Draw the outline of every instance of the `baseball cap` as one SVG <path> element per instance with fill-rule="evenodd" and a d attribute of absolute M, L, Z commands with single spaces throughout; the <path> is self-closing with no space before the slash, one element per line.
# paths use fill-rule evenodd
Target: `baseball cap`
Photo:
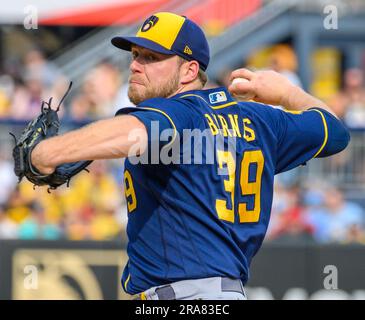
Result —
<path fill-rule="evenodd" d="M 198 61 L 201 69 L 205 71 L 209 63 L 210 56 L 208 43 L 203 31 L 197 24 L 185 17 L 168 12 L 160 12 L 152 15 L 144 22 L 137 33 L 135 37 L 120 36 L 114 37 L 111 41 L 114 46 L 124 50 L 131 51 L 131 45 L 134 44 L 162 54 L 177 55 L 189 61 L 194 60 Z"/>

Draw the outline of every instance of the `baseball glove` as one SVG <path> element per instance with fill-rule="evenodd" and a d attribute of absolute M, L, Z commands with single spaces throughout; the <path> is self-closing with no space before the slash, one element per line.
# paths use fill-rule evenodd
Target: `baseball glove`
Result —
<path fill-rule="evenodd" d="M 31 153 L 37 144 L 44 140 L 57 135 L 60 125 L 59 117 L 57 113 L 63 101 L 71 89 L 72 81 L 69 87 L 59 104 L 56 110 L 51 109 L 52 98 L 47 102 L 43 101 L 41 107 L 41 114 L 35 119 L 31 121 L 23 131 L 18 140 L 13 133 L 9 133 L 15 138 L 15 147 L 13 148 L 14 168 L 14 172 L 18 177 L 20 182 L 24 176 L 36 186 L 49 185 L 48 192 L 66 183 L 69 186 L 70 179 L 75 175 L 86 168 L 92 161 L 81 161 L 59 165 L 52 174 L 46 175 L 40 173 L 31 163 Z"/>

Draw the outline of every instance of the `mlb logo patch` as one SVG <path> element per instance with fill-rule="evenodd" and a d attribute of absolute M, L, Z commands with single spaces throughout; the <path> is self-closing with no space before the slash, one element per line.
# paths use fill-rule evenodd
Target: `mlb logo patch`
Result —
<path fill-rule="evenodd" d="M 209 99 L 211 104 L 219 103 L 227 101 L 227 99 L 226 95 L 224 91 L 218 91 L 220 92 L 216 92 L 209 94 Z"/>

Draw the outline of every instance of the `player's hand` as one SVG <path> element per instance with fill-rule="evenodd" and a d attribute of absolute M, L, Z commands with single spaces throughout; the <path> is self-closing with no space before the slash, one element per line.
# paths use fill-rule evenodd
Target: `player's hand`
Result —
<path fill-rule="evenodd" d="M 274 71 L 268 70 L 253 71 L 244 68 L 235 70 L 231 74 L 230 81 L 232 82 L 236 78 L 242 78 L 248 80 L 231 84 L 228 88 L 229 92 L 234 96 L 250 96 L 252 100 L 266 104 L 277 105 L 286 105 L 286 100 L 290 92 L 297 89 L 289 80 L 282 75 Z"/>

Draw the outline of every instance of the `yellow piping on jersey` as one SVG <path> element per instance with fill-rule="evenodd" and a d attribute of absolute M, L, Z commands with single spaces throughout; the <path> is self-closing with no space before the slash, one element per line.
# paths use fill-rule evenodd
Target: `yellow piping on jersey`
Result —
<path fill-rule="evenodd" d="M 173 121 L 170 116 L 163 111 L 150 107 L 143 107 L 143 109 L 150 110 L 154 111 L 159 112 L 165 116 L 171 123 L 173 127 L 174 131 L 173 137 L 171 141 L 166 145 L 162 148 L 165 148 L 174 142 L 175 139 L 177 134 L 177 130 L 175 125 Z"/>
<path fill-rule="evenodd" d="M 230 102 L 222 105 L 216 106 L 215 107 L 210 104 L 202 97 L 198 95 L 192 94 L 187 94 L 182 96 L 179 98 L 183 98 L 191 96 L 200 98 L 201 99 L 209 106 L 213 109 L 219 109 L 231 106 L 232 105 L 237 105 L 237 102 Z"/>
<path fill-rule="evenodd" d="M 322 145 L 313 158 L 317 157 L 323 149 L 325 146 L 327 142 L 328 138 L 328 129 L 327 124 L 325 118 L 323 114 L 320 110 L 314 109 L 312 109 L 312 110 L 317 112 L 321 115 L 324 126 L 324 131 L 325 135 L 324 140 Z"/>
<path fill-rule="evenodd" d="M 222 105 L 218 106 L 214 106 L 216 107 L 210 106 L 214 109 L 219 109 L 227 107 L 234 105 L 237 105 L 237 102 L 232 102 Z"/>
<path fill-rule="evenodd" d="M 124 288 L 126 292 L 127 290 L 127 286 L 130 279 L 131 275 L 129 274 L 124 284 Z"/>
<path fill-rule="evenodd" d="M 283 109 L 284 112 L 294 114 L 302 114 L 303 112 L 304 111 L 292 110 Z"/>

